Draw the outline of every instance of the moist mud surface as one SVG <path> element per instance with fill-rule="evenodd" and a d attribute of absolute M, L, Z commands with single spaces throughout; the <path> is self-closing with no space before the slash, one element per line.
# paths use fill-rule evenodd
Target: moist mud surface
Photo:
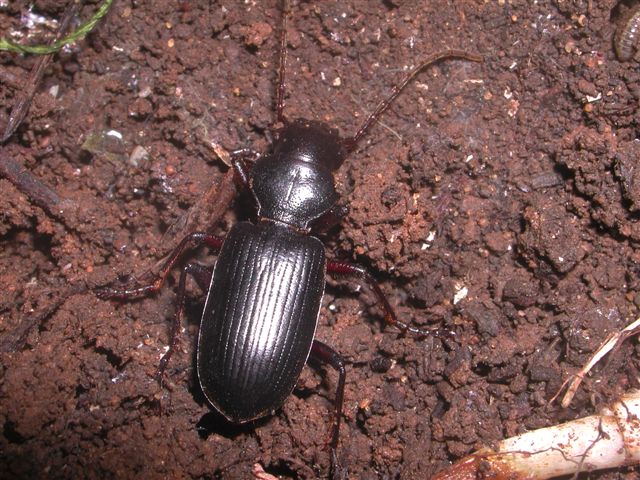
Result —
<path fill-rule="evenodd" d="M 424 479 L 461 456 L 508 436 L 587 415 L 638 383 L 638 345 L 633 337 L 594 368 L 567 409 L 551 401 L 567 378 L 579 370 L 606 336 L 636 319 L 640 302 L 640 197 L 638 113 L 640 69 L 637 61 L 619 62 L 611 44 L 617 21 L 630 4 L 611 1 L 478 2 L 349 0 L 295 3 L 289 24 L 286 116 L 324 120 L 349 137 L 406 71 L 433 52 L 453 48 L 481 54 L 485 62 L 447 61 L 427 69 L 411 84 L 337 173 L 338 190 L 350 210 L 339 226 L 322 235 L 329 256 L 369 267 L 404 322 L 454 331 L 455 336 L 416 338 L 386 327 L 371 292 L 349 281 L 329 279 L 316 336 L 342 354 L 348 367 L 339 456 L 350 479 Z M 6 180 L 0 178 L 0 427 L 0 470 L 3 478 L 250 478 L 256 465 L 281 478 L 325 478 L 330 464 L 326 444 L 337 377 L 331 368 L 305 369 L 293 394 L 275 415 L 245 426 L 230 425 L 212 410 L 200 391 L 194 369 L 195 345 L 204 293 L 190 280 L 180 345 L 168 368 L 163 390 L 153 377 L 168 344 L 179 268 L 158 294 L 134 301 L 100 301 L 91 288 L 144 277 L 189 231 L 204 230 L 222 236 L 235 221 L 251 218 L 255 210 L 247 194 L 235 196 L 229 170 L 213 151 L 247 148 L 266 152 L 273 137 L 280 12 L 277 2 L 161 2 L 118 1 L 92 35 L 54 57 L 37 91 L 27 118 L 3 148 L 5 154 L 54 188 L 69 209 L 54 218 Z M 1 53 L 0 124 L 4 123 L 37 58 Z M 0 6 L 0 33 L 20 32 L 22 42 L 51 38 L 46 26 L 25 24 L 29 1 Z M 46 19 L 60 19 L 68 2 L 42 1 L 32 10 Z M 211 266 L 216 258 L 203 248 L 186 257 Z M 632 469 L 593 474 L 588 478 L 628 478 Z M 84 5 L 79 16 L 86 20 L 98 5 Z"/>

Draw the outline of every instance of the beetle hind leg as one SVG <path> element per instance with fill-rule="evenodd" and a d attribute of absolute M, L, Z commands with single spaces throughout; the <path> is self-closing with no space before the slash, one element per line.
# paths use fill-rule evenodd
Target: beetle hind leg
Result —
<path fill-rule="evenodd" d="M 313 340 L 310 356 L 312 359 L 321 363 L 328 364 L 337 371 L 339 376 L 334 404 L 335 409 L 331 429 L 329 446 L 330 450 L 331 460 L 330 470 L 332 479 L 337 480 L 345 478 L 344 472 L 339 464 L 337 454 L 337 448 L 339 437 L 339 433 L 344 395 L 346 372 L 343 359 L 337 352 L 327 345 L 317 340 Z"/>
<path fill-rule="evenodd" d="M 191 275 L 201 289 L 206 291 L 209 285 L 214 268 L 195 263 L 189 263 L 182 269 L 179 281 L 176 308 L 170 335 L 169 349 L 161 358 L 156 375 L 157 380 L 162 388 L 164 373 L 171 357 L 175 351 L 179 342 L 179 333 L 182 315 L 184 308 L 185 299 L 186 281 L 187 275 Z"/>

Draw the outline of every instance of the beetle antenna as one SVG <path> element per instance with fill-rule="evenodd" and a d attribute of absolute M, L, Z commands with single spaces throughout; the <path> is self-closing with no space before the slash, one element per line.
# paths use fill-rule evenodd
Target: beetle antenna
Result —
<path fill-rule="evenodd" d="M 280 35 L 279 68 L 277 89 L 277 100 L 276 104 L 277 122 L 280 123 L 287 123 L 284 115 L 285 99 L 285 72 L 286 68 L 287 44 L 286 34 L 287 28 L 287 20 L 290 13 L 289 4 L 288 0 L 282 0 L 282 22 Z"/>
<path fill-rule="evenodd" d="M 347 152 L 352 152 L 357 146 L 360 140 L 366 135 L 370 128 L 389 107 L 407 85 L 418 74 L 428 67 L 443 60 L 450 59 L 461 59 L 476 62 L 483 62 L 482 56 L 459 50 L 446 50 L 434 54 L 429 57 L 422 63 L 409 72 L 409 74 L 399 83 L 394 86 L 389 96 L 381 101 L 357 131 L 354 136 L 343 140 L 343 144 Z"/>

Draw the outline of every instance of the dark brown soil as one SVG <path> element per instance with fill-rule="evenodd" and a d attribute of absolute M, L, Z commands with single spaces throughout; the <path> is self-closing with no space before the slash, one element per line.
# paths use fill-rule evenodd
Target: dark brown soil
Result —
<path fill-rule="evenodd" d="M 455 338 L 418 340 L 384 327 L 371 295 L 348 282 L 329 281 L 317 335 L 345 356 L 348 371 L 339 456 L 351 479 L 426 478 L 455 459 L 506 436 L 584 416 L 638 383 L 638 344 L 633 338 L 594 369 L 567 410 L 548 402 L 609 333 L 637 318 L 640 301 L 640 192 L 638 120 L 640 73 L 637 62 L 618 62 L 611 45 L 616 18 L 628 7 L 613 0 L 558 2 L 348 0 L 294 4 L 290 25 L 287 116 L 322 119 L 350 135 L 407 68 L 436 51 L 453 47 L 484 55 L 484 64 L 450 61 L 421 73 L 336 176 L 351 213 L 324 238 L 329 256 L 350 259 L 370 268 L 402 318 L 414 324 L 442 326 L 456 332 Z M 91 287 L 150 270 L 187 231 L 205 228 L 222 235 L 237 219 L 252 217 L 251 203 L 245 196 L 232 203 L 227 167 L 212 153 L 211 140 L 230 150 L 245 147 L 265 151 L 271 139 L 280 13 L 277 2 L 117 2 L 94 34 L 53 59 L 23 125 L 3 149 L 74 205 L 74 214 L 53 219 L 2 178 L 0 238 L 0 345 L 0 470 L 3 478 L 249 478 L 254 464 L 284 478 L 326 477 L 329 460 L 324 448 L 336 374 L 306 369 L 295 392 L 275 416 L 242 428 L 223 422 L 205 402 L 194 377 L 194 346 L 203 294 L 191 283 L 182 344 L 169 366 L 167 388 L 161 391 L 152 377 L 168 342 L 177 274 L 159 295 L 132 302 L 101 301 L 92 293 L 70 293 L 76 285 Z M 1 53 L 0 125 L 5 125 L 12 100 L 25 81 L 35 57 Z M 19 18 L 30 2 L 11 2 L 0 10 L 0 32 L 29 32 Z M 35 11 L 48 18 L 61 18 L 67 1 L 38 1 Z M 588 478 L 626 478 L 634 472 L 622 469 Z M 216 261 L 203 250 L 195 254 L 202 263 Z M 81 18 L 89 17 L 96 5 L 87 5 Z M 119 131 L 122 141 L 105 132 Z"/>

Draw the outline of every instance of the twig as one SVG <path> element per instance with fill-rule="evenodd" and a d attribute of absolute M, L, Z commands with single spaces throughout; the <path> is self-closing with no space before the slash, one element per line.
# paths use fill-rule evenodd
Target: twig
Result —
<path fill-rule="evenodd" d="M 561 402 L 561 406 L 565 408 L 569 406 L 579 386 L 584 378 L 588 373 L 605 355 L 618 346 L 629 337 L 639 333 L 640 329 L 640 317 L 622 330 L 611 334 L 602 342 L 600 346 L 589 360 L 573 378 Z M 569 379 L 563 383 L 556 395 L 551 399 L 549 403 L 554 401 L 569 381 Z"/>
<path fill-rule="evenodd" d="M 190 208 L 181 218 L 170 226 L 161 239 L 160 244 L 167 246 L 163 249 L 163 253 L 167 253 L 172 250 L 175 245 L 170 244 L 172 239 L 180 239 L 195 231 L 210 231 L 221 218 L 228 209 L 230 204 L 235 197 L 236 193 L 233 170 L 229 169 L 219 182 L 213 183 L 203 195 Z"/>
<path fill-rule="evenodd" d="M 8 154 L 6 148 L 0 146 L 0 176 L 4 177 L 8 180 L 20 191 L 29 197 L 32 202 L 44 210 L 50 215 L 66 223 L 67 216 L 64 214 L 71 210 L 75 210 L 77 207 L 73 201 L 62 198 L 49 186 L 24 167 L 11 158 Z"/>
<path fill-rule="evenodd" d="M 68 287 L 61 292 L 59 292 L 51 302 L 21 318 L 17 326 L 11 331 L 5 334 L 0 342 L 0 352 L 14 352 L 22 350 L 27 340 L 28 336 L 35 327 L 40 325 L 48 318 L 56 312 L 70 296 L 87 291 L 87 287 L 83 284 L 76 284 Z M 53 292 L 52 290 L 38 291 L 34 297 L 40 302 L 42 302 L 42 298 Z"/>
<path fill-rule="evenodd" d="M 40 56 L 36 62 L 31 71 L 23 88 L 16 97 L 6 126 L 3 134 L 0 139 L 0 143 L 4 143 L 12 136 L 24 119 L 32 102 L 33 97 L 45 71 L 52 58 L 51 54 Z M 68 28 L 73 18 L 78 12 L 80 5 L 74 1 L 66 10 L 56 35 L 56 39 L 62 36 Z"/>
<path fill-rule="evenodd" d="M 21 165 L 12 159 L 4 147 L 0 147 L 0 175 L 12 183 L 16 188 L 27 196 L 33 203 L 42 208 L 50 215 L 56 218 L 64 220 L 63 215 L 64 211 L 74 207 L 73 202 L 61 198 L 53 188 L 43 182 Z M 38 59 L 31 71 L 24 87 L 18 95 L 14 103 L 0 143 L 6 142 L 13 134 L 25 118 L 34 95 L 46 68 L 51 61 L 52 55 L 44 55 Z M 79 3 L 73 2 L 66 10 L 56 37 L 62 36 L 79 10 Z"/>
<path fill-rule="evenodd" d="M 165 256 L 176 246 L 170 239 L 181 239 L 197 230 L 202 231 L 210 231 L 228 209 L 237 192 L 235 185 L 233 169 L 229 169 L 219 183 L 213 184 L 179 221 L 171 225 L 159 243 L 167 246 L 159 250 L 163 257 L 150 269 L 137 278 L 146 279 L 155 276 L 155 272 L 166 260 Z"/>

